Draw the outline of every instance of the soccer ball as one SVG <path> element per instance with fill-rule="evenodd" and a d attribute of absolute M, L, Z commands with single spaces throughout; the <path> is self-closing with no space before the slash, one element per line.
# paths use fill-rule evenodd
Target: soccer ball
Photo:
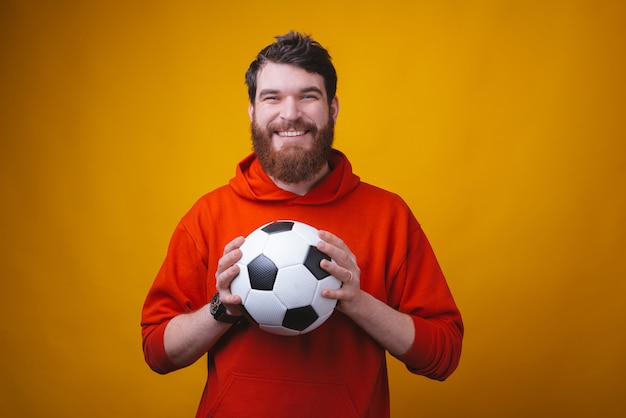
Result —
<path fill-rule="evenodd" d="M 320 267 L 321 260 L 325 258 L 332 261 L 329 256 L 319 251 L 315 246 L 319 242 L 318 231 L 311 226 L 297 221 L 283 220 L 263 225 L 251 233 L 240 248 L 243 254 L 238 263 L 241 271 L 231 284 L 231 292 L 242 297 L 242 310 L 245 316 L 265 331 L 276 334 L 290 336 L 307 333 L 318 327 L 330 317 L 336 305 L 336 300 L 322 297 L 321 292 L 326 289 L 337 289 L 341 287 L 341 282 Z"/>

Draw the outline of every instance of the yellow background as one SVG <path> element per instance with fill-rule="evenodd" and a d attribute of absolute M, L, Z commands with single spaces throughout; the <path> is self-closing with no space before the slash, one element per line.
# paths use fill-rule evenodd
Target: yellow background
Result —
<path fill-rule="evenodd" d="M 1 257 L 0 326 L 0 415 L 6 417 L 192 417 L 204 382 L 204 362 L 164 377 L 153 373 L 144 365 L 140 344 L 139 316 L 144 297 L 161 262 L 174 224 L 201 194 L 229 180 L 236 164 L 250 149 L 243 73 L 257 51 L 290 28 L 310 33 L 331 51 L 339 74 L 340 112 L 335 146 L 347 152 L 362 179 L 400 193 L 412 207 L 435 248 L 464 317 L 467 330 L 462 360 L 457 372 L 444 384 L 409 374 L 396 360 L 390 360 L 393 417 L 620 417 L 625 415 L 626 189 L 625 84 L 626 8 L 623 1 L 438 1 L 400 0 L 347 2 L 239 1 L 2 1 L 0 5 L 0 196 Z"/>

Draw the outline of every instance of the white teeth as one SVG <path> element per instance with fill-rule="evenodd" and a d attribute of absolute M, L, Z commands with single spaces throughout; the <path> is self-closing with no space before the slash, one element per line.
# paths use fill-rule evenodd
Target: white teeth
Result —
<path fill-rule="evenodd" d="M 307 132 L 305 131 L 279 131 L 281 132 L 277 132 L 279 136 L 284 137 L 290 137 L 301 136 L 305 134 Z"/>

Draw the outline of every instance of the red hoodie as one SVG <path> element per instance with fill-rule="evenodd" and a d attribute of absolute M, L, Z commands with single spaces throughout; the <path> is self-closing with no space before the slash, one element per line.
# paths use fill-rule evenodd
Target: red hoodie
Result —
<path fill-rule="evenodd" d="M 163 336 L 166 325 L 174 316 L 197 310 L 207 304 L 216 291 L 214 275 L 225 244 L 240 235 L 245 236 L 261 225 L 279 219 L 293 219 L 330 231 L 342 238 L 356 256 L 361 272 L 361 288 L 390 306 L 412 316 L 415 328 L 415 341 L 411 349 L 399 358 L 411 372 L 444 381 L 455 369 L 460 358 L 463 327 L 461 317 L 432 250 L 420 226 L 406 204 L 398 196 L 360 181 L 346 157 L 338 151 L 333 151 L 331 162 L 332 172 L 303 197 L 278 188 L 265 173 L 253 154 L 240 163 L 235 177 L 226 185 L 203 196 L 182 219 L 173 234 L 166 258 L 148 294 L 142 313 L 143 348 L 147 363 L 157 372 L 166 373 L 177 369 L 164 351 Z M 232 327 L 208 353 L 208 378 L 196 417 L 362 417 L 383 418 L 389 416 L 389 399 L 385 350 L 346 316 L 336 311 L 325 323 L 310 333 L 293 337 L 279 336 L 262 331 L 247 323 Z"/>

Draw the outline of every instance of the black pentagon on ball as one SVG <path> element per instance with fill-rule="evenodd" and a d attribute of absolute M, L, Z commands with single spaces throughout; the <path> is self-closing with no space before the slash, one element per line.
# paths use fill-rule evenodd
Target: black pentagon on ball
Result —
<path fill-rule="evenodd" d="M 305 267 L 312 273 L 317 280 L 320 280 L 330 275 L 331 274 L 324 270 L 320 267 L 320 263 L 323 259 L 332 260 L 329 256 L 324 253 L 320 251 L 314 246 L 310 246 L 306 258 L 304 262 Z"/>
<path fill-rule="evenodd" d="M 267 225 L 261 229 L 268 234 L 273 234 L 292 230 L 293 226 L 294 226 L 294 222 L 288 221 L 278 221 Z"/>
<path fill-rule="evenodd" d="M 253 259 L 247 266 L 250 283 L 252 289 L 261 290 L 272 290 L 277 276 L 278 270 L 274 262 L 264 255 L 262 254 Z"/>
<path fill-rule="evenodd" d="M 316 321 L 319 317 L 311 305 L 302 307 L 289 309 L 286 312 L 282 323 L 283 327 L 299 331 L 303 331 L 304 330 Z"/>

